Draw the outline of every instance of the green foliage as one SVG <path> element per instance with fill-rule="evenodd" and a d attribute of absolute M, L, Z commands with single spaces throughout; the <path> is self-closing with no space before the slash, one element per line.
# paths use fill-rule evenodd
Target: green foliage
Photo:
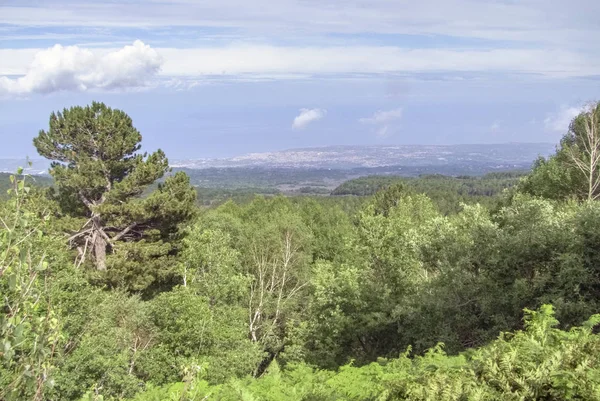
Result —
<path fill-rule="evenodd" d="M 537 311 L 526 310 L 525 330 L 512 333 L 505 333 L 485 347 L 456 356 L 447 356 L 441 343 L 424 354 L 411 359 L 407 351 L 398 358 L 383 360 L 361 367 L 346 365 L 335 372 L 310 369 L 307 365 L 296 365 L 283 372 L 275 369 L 257 380 L 238 380 L 219 386 L 210 386 L 201 379 L 149 391 L 138 395 L 136 401 L 156 400 L 159 395 L 163 399 L 212 400 L 341 400 L 413 400 L 417 401 L 452 400 L 600 400 L 600 337 L 591 330 L 600 322 L 600 315 L 594 315 L 582 326 L 564 332 L 555 328 L 556 322 L 551 305 L 544 305 Z"/>
<path fill-rule="evenodd" d="M 145 369 L 153 383 L 167 383 L 183 378 L 186 370 L 198 366 L 204 366 L 206 373 L 204 377 L 214 383 L 222 382 L 231 377 L 241 377 L 252 373 L 262 357 L 260 350 L 248 339 L 247 330 L 245 326 L 245 310 L 238 307 L 226 305 L 212 305 L 208 298 L 195 294 L 193 289 L 180 287 L 171 292 L 162 294 L 152 301 L 151 312 L 152 323 L 157 327 L 156 345 L 140 362 L 141 369 Z"/>
<path fill-rule="evenodd" d="M 43 188 L 52 186 L 52 179 L 49 177 L 40 175 L 36 176 L 32 176 L 16 175 L 16 179 L 20 180 L 27 179 L 29 187 L 38 187 Z M 9 198 L 8 191 L 12 188 L 13 184 L 10 178 L 14 174 L 4 173 L 0 172 L 0 200 L 6 200 Z"/>
<path fill-rule="evenodd" d="M 102 295 L 88 317 L 88 321 L 65 361 L 63 363 L 56 381 L 56 394 L 65 399 L 76 399 L 89 390 L 107 397 L 121 398 L 134 395 L 142 382 L 137 365 L 138 361 L 155 341 L 156 329 L 148 317 L 148 307 L 137 297 L 131 297 L 123 292 Z"/>
<path fill-rule="evenodd" d="M 558 154 L 547 159 L 541 157 L 535 162 L 532 174 L 522 179 L 517 188 L 519 192 L 550 199 L 560 199 L 565 200 L 574 197 L 574 188 L 582 186 L 581 177 L 572 169 L 565 168 L 565 164 L 567 164 L 566 155 L 558 151 Z"/>
<path fill-rule="evenodd" d="M 56 347 L 60 340 L 60 325 L 47 288 L 46 280 L 50 273 L 45 253 L 35 248 L 43 243 L 43 227 L 47 221 L 47 216 L 38 219 L 28 203 L 31 189 L 26 183 L 24 178 L 11 175 L 10 180 L 12 187 L 9 191 L 10 198 L 5 208 L 0 209 L 0 291 L 2 298 L 0 321 L 0 398 L 9 400 L 28 399 L 42 400 L 47 389 L 53 382 L 52 376 L 55 365 L 54 360 L 58 352 Z"/>
<path fill-rule="evenodd" d="M 479 177 L 462 176 L 454 177 L 439 175 L 426 175 L 415 178 L 411 178 L 392 176 L 370 176 L 346 181 L 330 193 L 334 196 L 346 195 L 367 196 L 389 193 L 383 189 L 395 187 L 404 192 L 411 193 L 423 193 L 429 197 L 443 214 L 454 214 L 461 210 L 460 203 L 472 204 L 479 203 L 489 208 L 497 207 L 505 190 L 514 187 L 525 173 L 518 172 L 492 173 Z"/>

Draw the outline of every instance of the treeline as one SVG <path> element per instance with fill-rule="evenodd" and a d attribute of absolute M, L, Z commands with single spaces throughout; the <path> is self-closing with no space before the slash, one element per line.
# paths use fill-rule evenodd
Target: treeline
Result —
<path fill-rule="evenodd" d="M 379 176 L 362 177 L 345 182 L 333 190 L 331 196 L 351 195 L 356 196 L 371 196 L 378 192 L 391 186 L 400 184 L 408 191 L 425 194 L 435 203 L 444 214 L 455 213 L 460 210 L 460 203 L 474 204 L 478 203 L 490 208 L 497 207 L 505 190 L 512 188 L 517 185 L 521 177 L 525 176 L 528 172 L 516 171 L 489 173 L 481 177 L 467 176 L 460 176 L 454 177 L 437 174 L 433 175 L 425 175 L 418 177 Z"/>
<path fill-rule="evenodd" d="M 364 201 L 354 197 L 257 197 L 245 203 L 226 202 L 215 208 L 197 208 L 194 190 L 183 172 L 170 176 L 153 189 L 148 189 L 169 170 L 164 153 L 138 154 L 141 137 L 126 114 L 96 103 L 51 115 L 49 131 L 42 131 L 34 142 L 40 154 L 58 162 L 51 170 L 56 187 L 47 190 L 30 187 L 26 179 L 13 178 L 9 200 L 0 205 L 0 290 L 3 296 L 0 326 L 0 399 L 13 400 L 166 400 L 529 400 L 600 399 L 600 337 L 597 333 L 600 307 L 600 236 L 599 169 L 587 173 L 578 166 L 592 159 L 585 129 L 600 115 L 600 106 L 578 115 L 556 155 L 538 163 L 534 172 L 518 180 L 510 191 L 494 194 L 501 202 L 490 208 L 478 203 L 464 204 L 451 213 L 416 188 L 393 181 Z M 432 177 L 420 181 L 455 183 L 473 178 Z M 476 182 L 512 180 L 516 177 L 491 176 Z M 563 192 L 550 191 L 553 184 Z"/>
<path fill-rule="evenodd" d="M 504 189 L 509 188 L 517 184 L 520 178 L 529 173 L 524 171 L 506 171 L 486 174 L 480 177 L 468 176 L 447 176 L 439 174 L 431 175 L 423 175 L 419 177 L 381 176 L 368 176 L 347 181 L 342 184 L 332 191 L 332 195 L 370 196 L 385 188 L 398 183 L 404 184 L 408 187 L 428 195 L 440 190 L 470 196 L 492 196 L 500 194 Z"/>

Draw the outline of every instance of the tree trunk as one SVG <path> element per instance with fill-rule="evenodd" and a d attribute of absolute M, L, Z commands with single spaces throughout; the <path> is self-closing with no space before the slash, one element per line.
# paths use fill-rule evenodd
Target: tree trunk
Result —
<path fill-rule="evenodd" d="M 94 252 L 96 268 L 97 270 L 104 271 L 106 270 L 106 240 L 100 235 L 96 233 L 94 244 Z"/>
<path fill-rule="evenodd" d="M 93 237 L 92 235 L 93 243 L 94 254 L 96 269 L 100 271 L 106 271 L 106 252 L 107 242 L 102 233 L 102 229 L 99 215 L 92 218 L 93 230 Z"/>

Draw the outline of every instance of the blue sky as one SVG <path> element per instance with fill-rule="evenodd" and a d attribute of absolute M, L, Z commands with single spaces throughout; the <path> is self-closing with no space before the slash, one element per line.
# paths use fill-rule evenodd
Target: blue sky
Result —
<path fill-rule="evenodd" d="M 163 148 L 171 158 L 227 157 L 246 153 L 301 147 L 346 144 L 434 144 L 532 142 L 556 142 L 585 102 L 600 99 L 600 2 L 593 0 L 426 0 L 352 0 L 338 1 L 308 0 L 222 0 L 218 1 L 166 0 L 83 1 L 79 0 L 0 0 L 0 156 L 4 158 L 36 155 L 30 142 L 40 129 L 47 127 L 49 112 L 98 100 L 128 112 L 143 135 L 145 149 Z"/>

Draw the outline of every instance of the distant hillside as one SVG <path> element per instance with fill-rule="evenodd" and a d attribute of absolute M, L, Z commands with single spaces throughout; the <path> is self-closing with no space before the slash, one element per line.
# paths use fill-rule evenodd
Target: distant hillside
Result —
<path fill-rule="evenodd" d="M 453 192 L 460 195 L 479 196 L 493 196 L 505 189 L 511 187 L 518 182 L 519 178 L 528 173 L 525 171 L 509 171 L 511 172 L 494 173 L 490 173 L 481 177 L 465 176 L 452 177 L 438 174 L 410 178 L 394 176 L 367 176 L 347 181 L 342 184 L 332 191 L 331 195 L 337 196 L 344 195 L 367 196 L 373 195 L 380 190 L 396 183 L 401 183 L 418 191 L 426 193 L 441 187 L 447 188 L 451 188 Z"/>
<path fill-rule="evenodd" d="M 491 208 L 497 207 L 502 200 L 501 195 L 505 190 L 514 187 L 526 172 L 520 171 L 511 171 L 513 172 L 492 173 L 479 177 L 465 176 L 451 177 L 437 174 L 418 177 L 369 176 L 350 180 L 345 182 L 332 191 L 331 196 L 370 196 L 383 189 L 395 184 L 401 184 L 409 192 L 426 194 L 436 204 L 441 212 L 445 214 L 454 213 L 460 210 L 460 203 L 472 204 L 478 203 Z"/>
<path fill-rule="evenodd" d="M 7 198 L 7 192 L 11 187 L 10 179 L 11 173 L 6 173 L 0 172 L 0 199 Z M 49 176 L 33 176 L 28 179 L 28 182 L 32 185 L 38 186 L 45 187 L 51 186 L 53 182 L 52 178 Z"/>
<path fill-rule="evenodd" d="M 416 177 L 440 174 L 453 177 L 466 176 L 474 177 L 492 173 L 502 174 L 507 171 L 529 171 L 531 162 L 525 166 L 514 168 L 494 168 L 487 166 L 467 164 L 444 166 L 398 166 L 345 169 L 267 167 L 239 167 L 192 169 L 175 169 L 184 171 L 190 176 L 192 185 L 202 188 L 223 188 L 227 189 L 246 188 L 274 188 L 283 192 L 297 191 L 303 189 L 305 193 L 309 187 L 318 189 L 317 193 L 322 193 L 324 188 L 332 191 L 346 181 L 362 177 L 377 176 L 384 182 L 396 180 L 400 177 Z"/>

